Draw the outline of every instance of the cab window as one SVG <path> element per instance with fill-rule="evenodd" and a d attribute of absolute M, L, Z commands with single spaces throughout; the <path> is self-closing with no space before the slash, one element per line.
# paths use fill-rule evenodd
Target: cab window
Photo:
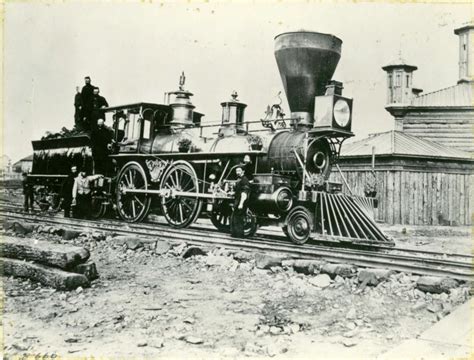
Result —
<path fill-rule="evenodd" d="M 143 123 L 143 139 L 146 140 L 150 139 L 151 135 L 150 133 L 151 129 L 151 121 L 147 119 L 142 119 Z"/>

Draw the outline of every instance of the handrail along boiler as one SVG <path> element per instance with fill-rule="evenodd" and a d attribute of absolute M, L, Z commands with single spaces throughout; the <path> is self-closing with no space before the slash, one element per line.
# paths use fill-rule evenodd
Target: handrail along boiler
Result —
<path fill-rule="evenodd" d="M 252 181 L 244 234 L 249 236 L 254 234 L 258 226 L 278 225 L 293 242 L 301 244 L 307 241 L 312 233 L 318 233 L 320 238 L 360 243 L 391 242 L 380 230 L 370 215 L 369 203 L 360 197 L 343 195 L 341 184 L 328 181 L 332 166 L 336 163 L 344 140 L 352 136 L 352 100 L 342 96 L 342 83 L 331 80 L 341 55 L 342 41 L 333 35 L 301 31 L 279 34 L 275 39 L 275 55 L 292 116 L 286 117 L 277 104 L 268 109 L 264 120 L 244 122 L 245 104 L 240 102 L 235 91 L 230 100 L 222 102 L 222 118 L 219 124 L 200 125 L 203 114 L 196 111 L 191 101 L 192 94 L 184 88 L 185 82 L 184 73 L 180 79 L 179 90 L 165 94 L 165 104 L 139 103 L 106 108 L 105 112 L 113 117 L 114 145 L 110 157 L 109 172 L 102 183 L 98 183 L 93 194 L 93 215 L 100 218 L 111 204 L 123 220 L 130 222 L 142 221 L 151 211 L 161 214 L 171 226 L 179 228 L 190 226 L 198 217 L 207 214 L 217 229 L 229 232 L 235 181 L 235 169 L 248 154 L 254 176 Z M 57 194 L 69 162 L 88 166 L 92 171 L 94 166 L 90 153 L 90 139 L 86 134 L 69 138 L 32 142 L 35 151 L 33 172 L 31 180 Z M 257 123 L 262 125 L 259 129 L 254 129 Z"/>

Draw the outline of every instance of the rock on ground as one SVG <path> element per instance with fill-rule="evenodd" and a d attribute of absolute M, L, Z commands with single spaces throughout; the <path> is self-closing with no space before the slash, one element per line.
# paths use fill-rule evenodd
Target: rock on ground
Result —
<path fill-rule="evenodd" d="M 200 255 L 207 255 L 207 251 L 199 247 L 195 246 L 188 247 L 181 255 L 182 258 L 187 258 Z"/>
<path fill-rule="evenodd" d="M 313 274 L 318 274 L 320 270 L 320 269 L 323 265 L 323 261 L 304 259 L 296 259 L 292 260 L 285 260 L 282 262 L 282 266 L 287 267 L 292 267 L 296 272 L 301 273 L 308 275 Z"/>
<path fill-rule="evenodd" d="M 357 270 L 355 266 L 350 264 L 324 264 L 321 268 L 321 273 L 327 274 L 333 279 L 337 276 L 345 277 L 349 277 L 354 276 Z"/>
<path fill-rule="evenodd" d="M 282 262 L 283 258 L 281 257 L 273 256 L 259 253 L 255 255 L 256 267 L 260 269 L 269 269 L 272 267 L 277 267 L 282 265 Z"/>
<path fill-rule="evenodd" d="M 320 274 L 308 280 L 313 285 L 322 288 L 324 288 L 330 285 L 331 284 L 331 280 L 329 276 L 326 274 Z"/>
<path fill-rule="evenodd" d="M 444 292 L 448 292 L 452 289 L 456 288 L 458 286 L 458 282 L 455 280 L 450 278 L 442 277 L 424 276 L 419 278 L 416 284 L 417 289 L 421 290 L 421 291 L 439 294 Z"/>
<path fill-rule="evenodd" d="M 171 244 L 166 241 L 157 241 L 156 244 L 154 251 L 156 255 L 162 255 L 170 251 L 171 247 L 172 247 Z"/>
<path fill-rule="evenodd" d="M 382 282 L 387 280 L 394 272 L 393 270 L 383 269 L 360 269 L 358 276 L 358 280 L 362 287 L 369 285 L 375 286 Z"/>

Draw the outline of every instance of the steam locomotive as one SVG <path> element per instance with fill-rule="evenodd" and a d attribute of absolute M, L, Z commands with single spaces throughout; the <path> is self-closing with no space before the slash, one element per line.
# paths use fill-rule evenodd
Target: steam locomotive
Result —
<path fill-rule="evenodd" d="M 392 242 L 379 228 L 371 216 L 370 202 L 361 197 L 344 195 L 341 191 L 342 185 L 328 180 L 333 165 L 337 163 L 342 143 L 352 135 L 352 99 L 342 96 L 342 83 L 331 80 L 341 55 L 342 41 L 336 36 L 314 32 L 285 32 L 275 37 L 275 56 L 292 115 L 287 118 L 278 104 L 267 109 L 266 118 L 255 121 L 244 121 L 245 104 L 238 100 L 238 96 L 234 91 L 230 100 L 222 102 L 222 118 L 219 124 L 201 124 L 203 114 L 196 111 L 191 99 L 193 94 L 184 88 L 185 78 L 181 76 L 178 90 L 165 94 L 165 104 L 139 103 L 109 107 L 102 110 L 113 120 L 114 146 L 109 156 L 106 176 L 94 183 L 91 214 L 96 219 L 113 209 L 124 222 L 141 222 L 151 213 L 162 215 L 170 226 L 178 228 L 189 227 L 197 218 L 207 216 L 219 231 L 229 231 L 236 178 L 234 169 L 245 161 L 253 174 L 245 224 L 245 236 L 252 236 L 259 226 L 278 225 L 293 243 L 304 244 L 314 233 L 319 238 L 336 241 L 362 243 Z M 77 165 L 92 174 L 95 167 L 89 134 L 54 139 L 33 141 L 34 156 L 32 173 L 29 178 L 44 201 L 54 207 L 59 205 L 62 184 L 71 165 Z"/>

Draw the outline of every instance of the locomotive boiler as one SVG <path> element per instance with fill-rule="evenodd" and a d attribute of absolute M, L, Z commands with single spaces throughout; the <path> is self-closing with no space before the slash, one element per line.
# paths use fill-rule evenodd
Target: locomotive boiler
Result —
<path fill-rule="evenodd" d="M 165 104 L 139 103 L 110 107 L 103 110 L 113 121 L 114 142 L 104 180 L 96 184 L 93 195 L 93 213 L 95 217 L 103 216 L 108 209 L 113 208 L 122 219 L 129 222 L 141 221 L 150 213 L 162 214 L 169 225 L 179 228 L 189 226 L 199 217 L 209 217 L 218 230 L 229 231 L 236 178 L 235 168 L 244 164 L 247 171 L 253 174 L 245 230 L 247 236 L 253 235 L 259 226 L 278 225 L 294 243 L 303 244 L 314 234 L 323 239 L 363 243 L 390 242 L 370 216 L 369 202 L 360 197 L 341 194 L 341 184 L 328 181 L 332 167 L 337 161 L 342 143 L 352 135 L 352 99 L 342 96 L 342 83 L 331 80 L 341 55 L 342 40 L 332 35 L 313 32 L 300 31 L 280 34 L 275 39 L 275 55 L 291 113 L 288 118 L 279 105 L 269 106 L 265 118 L 252 121 L 244 121 L 246 105 L 239 100 L 235 91 L 229 100 L 221 103 L 222 117 L 218 124 L 201 124 L 203 114 L 196 111 L 191 99 L 193 94 L 186 90 L 184 74 L 180 78 L 179 90 L 165 94 Z M 61 180 L 67 170 L 64 164 L 93 167 L 90 156 L 90 138 L 86 134 L 68 138 L 33 142 L 35 152 L 32 181 L 55 194 L 60 194 Z"/>

